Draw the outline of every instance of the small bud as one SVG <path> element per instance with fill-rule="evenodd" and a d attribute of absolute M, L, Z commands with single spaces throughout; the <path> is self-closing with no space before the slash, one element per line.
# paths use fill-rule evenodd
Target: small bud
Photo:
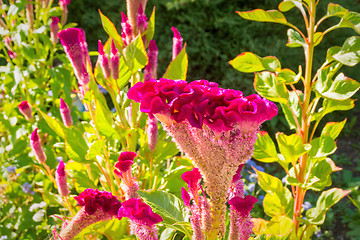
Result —
<path fill-rule="evenodd" d="M 116 80 L 119 78 L 119 63 L 120 65 L 119 58 L 119 52 L 116 47 L 113 40 L 112 39 L 111 46 L 111 74 L 113 79 Z"/>
<path fill-rule="evenodd" d="M 32 132 L 31 137 L 30 144 L 33 151 L 37 160 L 40 162 L 38 163 L 45 163 L 46 161 L 46 156 L 41 144 L 41 142 L 39 136 L 37 132 L 38 128 L 37 128 Z"/>
<path fill-rule="evenodd" d="M 110 63 L 108 57 L 108 56 L 104 51 L 103 46 L 100 40 L 98 42 L 98 53 L 99 51 L 98 59 L 98 63 L 99 63 L 104 75 L 105 79 L 108 79 L 110 77 L 111 73 Z"/>
<path fill-rule="evenodd" d="M 176 57 L 181 51 L 183 47 L 183 40 L 178 30 L 174 27 L 170 28 L 172 29 L 174 35 L 173 37 L 173 41 L 172 56 L 173 61 Z"/>
<path fill-rule="evenodd" d="M 15 59 L 17 56 L 16 52 L 14 52 L 10 50 L 8 50 L 9 57 L 12 59 Z"/>
<path fill-rule="evenodd" d="M 63 160 L 62 162 L 61 160 L 58 166 L 55 174 L 55 178 L 57 185 L 59 193 L 61 196 L 65 196 L 69 195 L 70 192 L 68 188 L 66 176 L 65 167 Z"/>
<path fill-rule="evenodd" d="M 58 39 L 57 34 L 59 30 L 59 18 L 57 17 L 51 17 L 52 21 L 50 25 L 51 33 L 50 31 L 50 36 L 51 40 L 54 45 L 58 43 Z"/>
<path fill-rule="evenodd" d="M 66 127 L 70 127 L 73 123 L 72 117 L 71 116 L 71 112 L 68 106 L 62 98 L 60 98 L 60 112 L 63 122 Z"/>
<path fill-rule="evenodd" d="M 18 104 L 19 110 L 26 119 L 26 120 L 30 120 L 32 117 L 32 111 L 31 107 L 27 101 L 25 101 L 21 102 L 19 105 Z"/>
<path fill-rule="evenodd" d="M 67 21 L 68 11 L 67 6 L 70 2 L 72 0 L 59 0 L 59 4 L 62 10 L 61 23 L 62 27 L 63 26 L 65 25 Z"/>
<path fill-rule="evenodd" d="M 144 81 L 148 81 L 152 78 L 156 79 L 157 77 L 157 71 L 158 53 L 158 49 L 155 40 L 151 40 L 149 44 L 148 53 L 148 63 L 145 68 L 144 73 Z"/>

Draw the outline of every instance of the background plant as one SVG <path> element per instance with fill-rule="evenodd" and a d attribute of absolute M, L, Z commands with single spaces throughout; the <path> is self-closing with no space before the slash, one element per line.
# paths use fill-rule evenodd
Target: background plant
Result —
<path fill-rule="evenodd" d="M 328 156 L 336 151 L 336 140 L 346 121 L 338 122 L 328 122 L 316 138 L 317 129 L 324 116 L 334 111 L 341 110 L 348 110 L 354 107 L 354 102 L 351 98 L 360 87 L 359 83 L 337 71 L 344 65 L 349 66 L 355 66 L 360 60 L 357 54 L 360 46 L 358 37 L 354 36 L 346 39 L 342 47 L 331 47 L 327 53 L 326 60 L 318 70 L 314 71 L 314 49 L 323 39 L 326 34 L 338 28 L 351 28 L 359 33 L 357 23 L 360 18 L 360 14 L 348 10 L 337 4 L 330 3 L 325 16 L 316 21 L 316 12 L 319 1 L 284 1 L 278 5 L 279 10 L 271 10 L 267 11 L 260 9 L 247 12 L 237 12 L 242 18 L 255 21 L 280 23 L 291 28 L 287 31 L 288 39 L 287 47 L 303 47 L 305 55 L 305 70 L 300 65 L 297 72 L 282 68 L 279 60 L 274 57 L 261 57 L 249 52 L 245 52 L 230 62 L 235 69 L 244 72 L 255 72 L 255 90 L 261 95 L 280 104 L 290 128 L 294 130 L 294 134 L 288 135 L 281 133 L 276 134 L 277 148 L 267 133 L 263 132 L 258 135 L 255 152 L 253 157 L 262 162 L 278 162 L 283 168 L 287 174 L 286 183 L 290 185 L 291 191 L 277 178 L 257 170 L 259 185 L 266 193 L 263 204 L 265 213 L 272 218 L 268 221 L 258 218 L 255 229 L 257 234 L 271 234 L 281 236 L 288 236 L 292 239 L 309 239 L 320 225 L 324 223 L 327 210 L 350 192 L 337 188 L 322 190 L 331 185 L 330 173 L 341 170 Z M 286 19 L 282 12 L 287 12 L 293 8 L 298 8 L 305 21 L 305 29 L 301 30 Z M 314 208 L 307 209 L 306 215 L 303 206 L 305 195 L 308 190 L 322 191 Z M 319 31 L 320 24 L 332 16 L 341 19 L 338 23 L 324 30 Z"/>

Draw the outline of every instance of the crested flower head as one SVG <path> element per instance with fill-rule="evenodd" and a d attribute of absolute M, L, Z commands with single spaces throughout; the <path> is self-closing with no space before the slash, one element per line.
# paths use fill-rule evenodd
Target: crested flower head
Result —
<path fill-rule="evenodd" d="M 28 120 L 32 118 L 32 111 L 31 107 L 27 101 L 25 100 L 26 101 L 22 101 L 18 106 L 19 110 L 26 119 Z"/>
<path fill-rule="evenodd" d="M 120 219 L 123 217 L 127 217 L 131 220 L 142 225 L 148 226 L 152 226 L 162 221 L 163 221 L 162 217 L 152 211 L 151 207 L 137 198 L 132 198 L 128 200 L 123 202 L 121 207 L 118 212 L 118 218 Z"/>
<path fill-rule="evenodd" d="M 248 216 L 254 205 L 258 200 L 254 197 L 250 195 L 248 195 L 244 198 L 239 197 L 235 197 L 229 200 L 228 202 L 233 209 L 235 209 L 238 214 L 243 218 Z"/>
<path fill-rule="evenodd" d="M 126 172 L 131 169 L 131 165 L 133 164 L 134 158 L 135 158 L 137 154 L 133 152 L 122 152 L 119 157 L 118 160 L 118 161 L 115 165 L 116 168 L 122 173 Z"/>
<path fill-rule="evenodd" d="M 100 191 L 96 189 L 86 189 L 78 196 L 73 198 L 78 202 L 80 206 L 84 207 L 87 214 L 90 215 L 94 214 L 99 209 L 106 213 L 116 216 L 118 211 L 121 206 L 121 202 L 114 196 L 109 192 L 104 191 Z"/>
<path fill-rule="evenodd" d="M 188 184 L 191 191 L 197 191 L 199 187 L 199 181 L 200 181 L 202 177 L 200 172 L 198 168 L 195 168 L 191 171 L 190 171 L 183 173 L 181 177 L 183 181 L 184 181 Z"/>
<path fill-rule="evenodd" d="M 88 59 L 89 59 L 87 47 L 87 44 L 85 40 L 85 34 L 83 30 L 78 28 L 68 28 L 68 29 L 60 31 L 57 36 L 58 36 L 63 46 L 67 56 L 72 64 L 75 74 L 79 81 L 83 84 L 88 84 L 89 82 L 88 73 L 86 69 Z"/>

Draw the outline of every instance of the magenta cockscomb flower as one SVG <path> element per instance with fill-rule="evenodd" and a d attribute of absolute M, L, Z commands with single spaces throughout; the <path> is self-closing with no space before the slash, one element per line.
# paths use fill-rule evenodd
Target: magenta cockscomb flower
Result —
<path fill-rule="evenodd" d="M 37 160 L 40 162 L 38 163 L 45 163 L 47 158 L 45 153 L 42 147 L 41 143 L 40 138 L 37 132 L 38 128 L 36 128 L 32 133 L 31 135 L 30 144 L 33 151 Z"/>
<path fill-rule="evenodd" d="M 70 127 L 73 123 L 72 116 L 71 117 L 71 112 L 68 106 L 62 98 L 60 98 L 60 114 L 62 118 L 63 122 L 66 127 Z"/>
<path fill-rule="evenodd" d="M 155 40 L 151 40 L 149 43 L 148 51 L 147 56 L 148 54 L 148 63 L 145 67 L 144 72 L 144 81 L 148 81 L 153 78 L 156 79 L 157 77 L 157 71 L 158 53 L 158 49 Z"/>
<path fill-rule="evenodd" d="M 206 187 L 206 191 L 209 195 L 212 209 L 214 231 L 222 232 L 224 226 L 219 225 L 225 215 L 225 205 L 228 195 L 228 190 L 239 165 L 249 159 L 252 154 L 257 132 L 261 123 L 274 117 L 277 113 L 277 108 L 275 104 L 256 95 L 244 96 L 241 91 L 219 88 L 218 84 L 204 80 L 200 80 L 189 83 L 179 80 L 160 79 L 137 83 L 129 90 L 128 97 L 140 103 L 140 111 L 151 114 L 163 123 L 163 127 L 173 138 L 180 150 L 185 152 L 202 174 Z"/>
<path fill-rule="evenodd" d="M 193 195 L 193 196 L 198 195 L 199 185 L 199 183 L 202 177 L 200 172 L 198 168 L 195 168 L 191 171 L 190 171 L 183 173 L 181 177 L 183 181 L 184 181 L 188 184 L 190 191 Z"/>
<path fill-rule="evenodd" d="M 132 224 L 131 225 L 132 229 L 137 237 L 141 240 L 156 240 L 158 239 L 156 226 L 154 225 L 164 220 L 161 216 L 153 212 L 150 206 L 143 202 L 138 198 L 132 198 L 128 200 L 123 202 L 121 207 L 118 212 L 118 218 L 126 217 L 130 219 Z"/>
<path fill-rule="evenodd" d="M 134 159 L 137 155 L 136 153 L 132 152 L 122 152 L 119 157 L 118 161 L 115 165 L 115 169 L 114 171 L 116 175 L 120 177 L 123 181 L 120 187 L 124 190 L 125 194 L 125 199 L 135 198 L 139 198 L 139 196 L 137 193 L 138 189 L 139 191 L 139 186 L 137 181 L 136 180 L 132 175 L 131 171 L 131 167 L 133 163 Z"/>
<path fill-rule="evenodd" d="M 63 240 L 71 240 L 77 235 L 86 227 L 97 222 L 109 220 L 117 216 L 118 211 L 121 206 L 121 202 L 114 196 L 109 192 L 104 191 L 100 191 L 96 189 L 86 189 L 78 196 L 74 198 L 82 208 L 73 218 L 69 223 L 64 225 L 59 234 L 59 238 Z"/>
<path fill-rule="evenodd" d="M 24 116 L 26 120 L 30 120 L 32 117 L 32 109 L 29 103 L 25 100 L 26 101 L 22 101 L 18 106 L 20 113 Z"/>
<path fill-rule="evenodd" d="M 87 48 L 87 44 L 85 40 L 85 34 L 83 30 L 78 28 L 68 28 L 68 29 L 60 31 L 57 36 L 58 36 L 64 48 L 65 52 L 71 63 L 77 78 L 81 84 L 89 84 L 89 75 L 86 66 L 87 66 L 89 57 Z"/>
<path fill-rule="evenodd" d="M 183 40 L 178 30 L 174 27 L 171 28 L 171 29 L 173 32 L 173 39 L 172 56 L 173 61 L 176 57 L 181 51 L 183 47 Z"/>
<path fill-rule="evenodd" d="M 251 232 L 252 234 L 253 223 L 251 220 L 250 212 L 257 201 L 257 199 L 251 195 L 247 195 L 245 198 L 239 197 L 234 197 L 229 200 L 230 210 L 230 224 L 229 239 L 233 240 L 238 239 L 245 240 L 249 239 Z"/>
<path fill-rule="evenodd" d="M 50 37 L 51 41 L 54 45 L 58 43 L 58 39 L 57 35 L 59 31 L 59 18 L 57 17 L 53 17 L 51 18 L 50 31 L 51 29 L 50 33 Z"/>
<path fill-rule="evenodd" d="M 120 54 L 118 50 L 115 45 L 114 41 L 112 39 L 111 44 L 111 57 L 110 55 L 111 63 L 111 75 L 114 80 L 117 80 L 119 77 L 120 56 Z"/>
<path fill-rule="evenodd" d="M 98 62 L 102 70 L 103 74 L 106 80 L 107 79 L 111 76 L 111 71 L 110 62 L 108 56 L 109 55 L 105 53 L 104 50 L 103 46 L 100 40 L 98 40 L 98 51 L 99 53 L 98 58 Z"/>
<path fill-rule="evenodd" d="M 62 196 L 68 196 L 70 192 L 68 188 L 66 175 L 64 162 L 62 161 L 61 160 L 58 166 L 55 174 L 55 178 L 58 189 L 59 194 Z"/>
<path fill-rule="evenodd" d="M 132 40 L 133 38 L 133 30 L 131 25 L 125 13 L 121 12 L 121 20 L 122 18 L 121 27 L 122 27 L 121 32 L 121 36 L 123 41 L 126 47 Z"/>

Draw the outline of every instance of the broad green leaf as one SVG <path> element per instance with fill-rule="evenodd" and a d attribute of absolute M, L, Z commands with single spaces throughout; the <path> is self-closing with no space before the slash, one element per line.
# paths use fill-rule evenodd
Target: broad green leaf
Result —
<path fill-rule="evenodd" d="M 289 96 L 288 91 L 285 85 L 286 84 L 279 84 L 276 80 L 276 76 L 274 73 L 268 72 L 263 72 L 259 73 L 256 73 L 254 83 L 255 90 L 262 96 L 272 101 L 286 104 L 288 100 L 287 100 Z"/>
<path fill-rule="evenodd" d="M 316 32 L 313 37 L 314 46 L 316 46 L 322 41 L 324 34 L 325 33 L 320 32 Z"/>
<path fill-rule="evenodd" d="M 253 158 L 254 158 L 259 161 L 269 163 L 278 161 L 278 158 L 276 148 L 274 143 L 267 132 L 263 131 L 261 131 L 257 133 L 257 137 L 258 137 L 254 146 L 254 151 Z"/>
<path fill-rule="evenodd" d="M 360 33 L 360 14 L 356 12 L 347 12 L 341 19 L 339 24 L 336 25 L 332 27 L 333 29 L 340 28 L 351 28 L 355 30 L 359 35 Z"/>
<path fill-rule="evenodd" d="M 352 79 L 347 77 L 342 73 L 340 73 L 335 79 L 331 85 L 331 86 L 327 91 L 322 93 L 322 96 L 335 100 L 345 100 L 351 97 L 358 91 L 360 87 L 360 83 Z M 359 52 L 360 54 L 360 50 L 359 48 Z"/>
<path fill-rule="evenodd" d="M 185 205 L 184 207 L 183 201 L 178 198 L 173 194 L 162 191 L 138 191 L 138 193 L 144 200 L 152 209 L 156 213 L 160 215 L 163 219 L 162 223 L 169 227 L 173 228 L 173 229 L 181 231 L 187 235 L 189 235 L 189 230 L 183 225 L 177 223 L 185 222 L 186 214 L 184 211 Z"/>
<path fill-rule="evenodd" d="M 155 7 L 154 7 L 151 15 L 149 19 L 147 28 L 145 32 L 144 33 L 146 34 L 146 38 L 147 42 L 146 45 L 148 46 L 149 43 L 152 39 L 154 35 L 155 29 Z"/>
<path fill-rule="evenodd" d="M 43 112 L 39 109 L 37 109 L 38 111 L 47 123 L 50 128 L 59 136 L 64 139 L 65 139 L 64 128 L 64 126 L 54 119 Z"/>
<path fill-rule="evenodd" d="M 140 69 L 144 67 L 148 62 L 148 59 L 142 39 L 140 35 L 139 34 L 136 38 L 123 49 L 123 54 L 127 65 L 132 72 L 135 73 Z"/>
<path fill-rule="evenodd" d="M 355 106 L 354 103 L 355 100 L 351 99 L 349 99 L 342 101 L 338 101 L 330 99 L 324 99 L 323 105 L 322 108 L 319 109 L 318 113 L 316 113 L 312 116 L 312 120 L 317 120 L 325 115 L 334 111 L 344 111 L 352 109 Z"/>
<path fill-rule="evenodd" d="M 108 33 L 109 36 L 113 39 L 115 44 L 118 49 L 122 49 L 123 48 L 124 44 L 121 37 L 118 33 L 116 28 L 112 22 L 104 15 L 103 15 L 101 11 L 99 9 L 99 12 L 104 30 Z"/>
<path fill-rule="evenodd" d="M 254 10 L 245 12 L 241 12 L 237 11 L 238 14 L 243 18 L 249 20 L 257 21 L 262 22 L 271 22 L 283 24 L 287 25 L 288 23 L 285 17 L 280 11 L 276 10 L 270 10 L 266 11 L 261 9 L 256 9 Z"/>
<path fill-rule="evenodd" d="M 83 134 L 78 131 L 79 130 L 73 129 L 65 129 L 65 148 L 67 155 L 68 153 L 69 158 L 77 162 L 88 162 L 85 157 L 87 153 L 88 149 L 86 142 L 83 137 Z"/>
<path fill-rule="evenodd" d="M 286 239 L 287 237 L 290 233 L 293 227 L 293 224 L 292 219 L 286 216 L 275 216 L 269 221 L 267 225 L 266 234 L 273 234 L 281 236 L 281 237 Z"/>
<path fill-rule="evenodd" d="M 338 136 L 342 130 L 345 124 L 347 119 L 346 119 L 341 122 L 328 122 L 323 129 L 321 135 L 323 135 L 328 134 L 331 138 L 335 140 Z"/>
<path fill-rule="evenodd" d="M 309 175 L 306 180 L 306 184 L 303 185 L 303 188 L 308 189 L 310 189 L 315 191 L 319 191 L 325 188 L 326 187 L 331 185 L 331 180 L 330 175 L 333 171 L 331 163 L 326 159 L 317 162 L 311 167 L 311 171 Z"/>
<path fill-rule="evenodd" d="M 182 80 L 186 80 L 188 67 L 188 56 L 186 52 L 186 46 L 185 44 L 183 48 L 181 51 L 176 57 L 174 60 L 172 60 L 163 76 L 163 78 L 171 79 L 176 80 L 180 79 Z"/>
<path fill-rule="evenodd" d="M 250 52 L 245 52 L 239 55 L 234 59 L 229 62 L 235 69 L 241 72 L 249 73 L 262 71 L 265 70 L 262 61 L 260 57 Z"/>
<path fill-rule="evenodd" d="M 278 216 L 287 216 L 292 217 L 293 207 L 293 198 L 291 193 L 287 188 L 283 187 L 282 191 L 271 193 L 273 194 L 267 193 L 265 196 L 263 203 L 264 212 L 269 216 L 271 217 Z"/>
<path fill-rule="evenodd" d="M 112 115 L 108 108 L 103 106 L 103 104 L 99 101 L 95 101 L 95 117 L 94 122 L 101 134 L 102 134 L 107 137 L 112 138 L 120 138 L 120 137 L 117 132 L 114 128 L 114 123 L 112 117 Z"/>
<path fill-rule="evenodd" d="M 306 213 L 306 217 L 308 222 L 312 224 L 319 225 L 323 224 L 325 220 L 325 216 L 327 211 L 335 204 L 341 200 L 344 197 L 352 191 L 347 191 L 337 188 L 332 188 L 332 189 L 322 192 L 317 202 L 316 207 L 309 209 Z"/>
<path fill-rule="evenodd" d="M 271 175 L 264 172 L 259 171 L 255 169 L 256 173 L 258 176 L 258 181 L 261 188 L 267 193 L 272 194 L 278 192 L 282 192 L 284 187 L 281 181 L 281 180 Z"/>
<path fill-rule="evenodd" d="M 281 104 L 285 117 L 290 127 L 290 129 L 296 129 L 297 127 L 296 120 L 297 118 L 299 125 L 301 122 L 302 112 L 301 108 L 300 103 L 299 101 L 303 99 L 303 94 L 301 91 L 297 91 L 297 93 L 293 92 L 295 91 L 290 91 L 289 94 L 288 104 Z M 294 113 L 295 117 L 294 119 L 294 117 L 292 113 Z"/>
<path fill-rule="evenodd" d="M 283 133 L 278 133 L 277 132 L 276 137 L 279 147 L 279 149 L 281 153 L 284 157 L 287 163 L 293 163 L 297 162 L 298 158 L 310 150 L 309 146 L 303 144 L 301 136 L 297 134 L 293 134 L 289 136 L 288 136 Z"/>
<path fill-rule="evenodd" d="M 270 71 L 274 71 L 278 69 L 281 69 L 281 64 L 279 60 L 275 57 L 271 56 L 268 56 L 261 59 L 262 63 L 263 67 L 264 65 L 265 70 Z"/>
<path fill-rule="evenodd" d="M 131 77 L 131 72 L 127 65 L 126 66 L 125 60 L 123 56 L 120 56 L 119 63 L 119 77 L 117 81 L 118 88 L 120 89 L 120 90 L 124 88 L 125 86 L 129 81 Z"/>
<path fill-rule="evenodd" d="M 326 134 L 322 135 L 321 136 L 321 137 L 313 139 L 311 143 L 311 149 L 309 152 L 309 157 L 315 159 L 319 159 L 324 158 L 329 155 L 335 152 L 337 148 L 334 140 L 330 135 Z"/>
<path fill-rule="evenodd" d="M 158 139 L 154 155 L 154 160 L 158 160 L 160 161 L 174 156 L 180 152 L 173 141 L 167 140 Z"/>
<path fill-rule="evenodd" d="M 105 144 L 105 141 L 103 140 L 97 140 L 92 143 L 86 156 L 87 159 L 90 160 L 95 160 L 96 158 L 96 156 L 102 156 L 103 154 L 103 148 Z"/>
<path fill-rule="evenodd" d="M 350 66 L 355 66 L 360 60 L 360 37 L 356 37 L 354 36 L 345 40 L 345 41 L 339 52 L 333 55 L 332 57 L 337 61 L 345 65 Z"/>
<path fill-rule="evenodd" d="M 327 52 L 326 59 L 327 62 L 331 62 L 336 60 L 335 59 L 334 60 L 333 55 L 337 54 L 341 49 L 342 48 L 338 46 L 334 46 L 330 48 L 329 48 Z"/>
<path fill-rule="evenodd" d="M 297 74 L 293 71 L 289 69 L 286 68 L 276 72 L 277 74 L 277 81 L 280 83 L 290 84 L 294 84 L 298 82 L 300 80 L 302 73 L 301 67 L 299 67 L 299 73 Z"/>
<path fill-rule="evenodd" d="M 329 90 L 332 84 L 332 78 L 337 71 L 339 67 L 339 63 L 333 63 L 321 69 L 318 73 L 318 75 L 316 83 L 314 85 L 314 89 L 321 95 L 325 92 Z"/>
<path fill-rule="evenodd" d="M 304 47 L 306 45 L 305 41 L 300 34 L 296 31 L 292 29 L 288 29 L 287 33 L 288 37 L 288 44 L 287 42 L 286 46 L 291 48 L 300 47 Z"/>
<path fill-rule="evenodd" d="M 348 10 L 341 6 L 342 5 L 331 3 L 329 3 L 328 6 L 327 11 L 327 15 L 338 16 L 340 17 L 344 15 L 348 12 Z"/>
<path fill-rule="evenodd" d="M 285 0 L 279 4 L 278 9 L 283 12 L 286 12 L 290 10 L 294 7 L 296 7 L 302 9 L 303 9 L 302 5 L 301 0 Z"/>

